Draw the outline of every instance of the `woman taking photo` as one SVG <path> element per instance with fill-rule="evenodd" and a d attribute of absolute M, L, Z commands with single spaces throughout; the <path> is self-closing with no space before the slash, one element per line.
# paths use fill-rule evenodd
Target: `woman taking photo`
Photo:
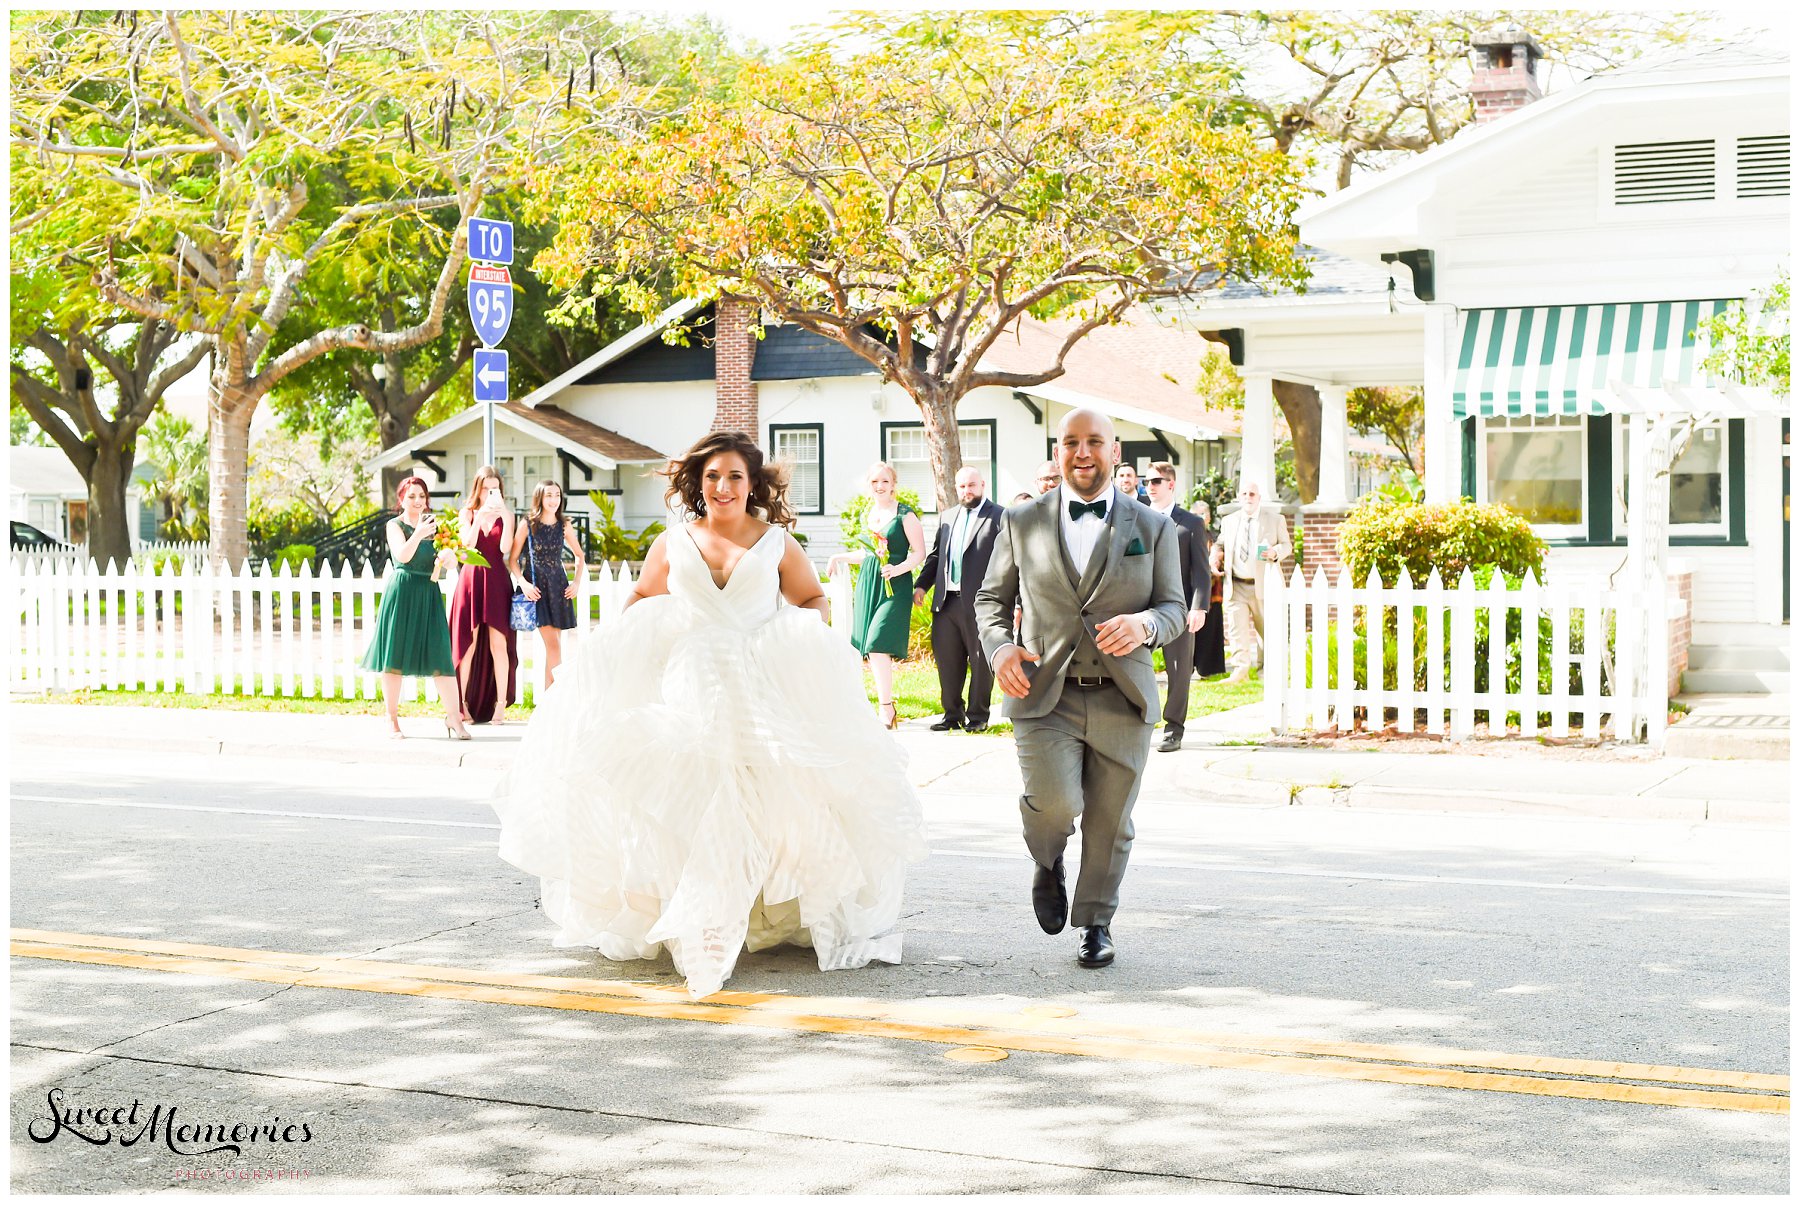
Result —
<path fill-rule="evenodd" d="M 875 681 L 882 722 L 891 730 L 898 724 L 893 692 L 894 659 L 905 657 L 909 644 L 914 570 L 924 561 L 927 551 L 921 522 L 913 509 L 896 498 L 897 477 L 891 465 L 879 461 L 869 469 L 868 482 L 872 502 L 863 519 L 862 536 L 877 550 L 885 549 L 885 557 L 866 553 L 861 562 L 853 605 L 852 643 L 867 659 Z M 828 573 L 852 559 L 851 554 L 837 554 L 828 562 Z"/>
<path fill-rule="evenodd" d="M 472 739 L 463 724 L 455 668 L 442 594 L 436 583 L 437 569 L 454 560 L 453 552 L 435 549 L 436 521 L 428 509 L 428 489 L 424 479 L 412 475 L 401 482 L 395 495 L 402 514 L 385 524 L 392 565 L 383 587 L 372 641 L 361 662 L 362 668 L 380 674 L 390 736 L 396 740 L 403 736 L 398 723 L 399 697 L 403 676 L 432 677 L 443 706 L 447 734 L 459 740 Z"/>
<path fill-rule="evenodd" d="M 534 489 L 526 523 L 521 526 L 510 543 L 507 564 L 514 586 L 536 605 L 537 630 L 543 641 L 545 652 L 544 685 L 547 690 L 562 659 L 561 633 L 576 627 L 577 582 L 585 576 L 584 555 L 573 523 L 562 514 L 563 492 L 556 482 L 544 479 Z M 575 563 L 574 581 L 565 572 L 561 556 L 564 548 L 571 550 Z"/>
<path fill-rule="evenodd" d="M 503 724 L 505 707 L 516 700 L 516 643 L 510 616 L 512 581 L 505 566 L 505 550 L 513 543 L 514 516 L 505 502 L 501 478 L 492 466 L 483 466 L 477 473 L 459 515 L 461 540 L 481 554 L 487 565 L 464 565 L 457 581 L 450 614 L 452 645 L 466 718 L 472 722 Z"/>

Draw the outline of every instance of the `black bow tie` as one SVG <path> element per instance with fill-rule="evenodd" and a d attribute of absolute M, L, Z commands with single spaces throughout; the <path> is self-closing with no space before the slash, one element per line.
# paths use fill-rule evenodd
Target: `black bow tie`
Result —
<path fill-rule="evenodd" d="M 1082 502 L 1071 500 L 1068 505 L 1069 516 L 1072 521 L 1078 520 L 1085 514 L 1092 513 L 1096 518 L 1105 519 L 1107 504 L 1106 500 L 1102 499 L 1090 502 Z"/>

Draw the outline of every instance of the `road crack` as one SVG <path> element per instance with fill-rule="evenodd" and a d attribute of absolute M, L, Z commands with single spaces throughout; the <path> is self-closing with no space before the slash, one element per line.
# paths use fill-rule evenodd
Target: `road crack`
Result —
<path fill-rule="evenodd" d="M 105 1043 L 81 1053 L 92 1055 L 165 1029 L 181 1025 L 207 1017 L 265 1002 L 300 985 L 287 984 L 264 996 L 208 1010 L 201 1013 L 156 1025 L 140 1032 Z"/>

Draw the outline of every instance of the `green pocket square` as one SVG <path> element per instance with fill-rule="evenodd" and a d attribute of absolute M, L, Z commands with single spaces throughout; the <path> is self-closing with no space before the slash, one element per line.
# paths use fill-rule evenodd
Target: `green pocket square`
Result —
<path fill-rule="evenodd" d="M 1147 551 L 1145 547 L 1139 538 L 1133 537 L 1124 555 L 1128 557 L 1146 555 Z"/>

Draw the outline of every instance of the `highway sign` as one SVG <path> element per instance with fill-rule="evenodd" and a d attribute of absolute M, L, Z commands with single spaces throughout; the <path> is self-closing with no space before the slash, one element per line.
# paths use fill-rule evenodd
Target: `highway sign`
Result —
<path fill-rule="evenodd" d="M 494 347 L 504 338 L 513 317 L 514 297 L 510 273 L 508 268 L 477 263 L 471 265 L 467 289 L 469 309 L 476 333 L 486 347 Z"/>
<path fill-rule="evenodd" d="M 474 353 L 474 401 L 479 402 L 506 402 L 508 398 L 508 352 L 502 351 L 477 349 Z"/>
<path fill-rule="evenodd" d="M 491 263 L 509 265 L 513 262 L 513 223 L 507 221 L 471 218 L 469 226 L 469 255 L 471 259 Z"/>

